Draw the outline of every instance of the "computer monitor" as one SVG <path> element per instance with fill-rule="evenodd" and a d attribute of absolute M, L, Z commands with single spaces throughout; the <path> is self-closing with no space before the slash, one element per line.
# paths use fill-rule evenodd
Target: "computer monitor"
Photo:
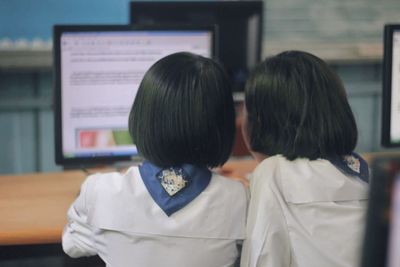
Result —
<path fill-rule="evenodd" d="M 372 177 L 370 186 L 369 199 L 365 236 L 363 243 L 363 249 L 360 267 L 374 267 L 378 266 L 387 267 L 396 267 L 400 266 L 400 172 L 400 157 L 390 156 L 380 156 L 372 162 Z"/>
<path fill-rule="evenodd" d="M 128 116 L 141 80 L 144 74 L 153 63 L 165 56 L 177 52 L 185 51 L 209 57 L 214 57 L 214 26 L 207 27 L 181 26 L 177 27 L 161 26 L 122 26 L 115 25 L 91 26 L 87 25 L 73 26 L 62 25 L 54 27 L 54 67 L 55 89 L 55 119 L 56 163 L 63 165 L 87 165 L 120 161 L 126 161 L 138 156 L 138 152 L 128 133 Z"/>
<path fill-rule="evenodd" d="M 263 0 L 238 1 L 226 0 L 228 1 L 132 1 L 130 4 L 130 22 L 134 25 L 148 25 L 164 23 L 195 24 L 214 24 L 218 25 L 218 49 L 219 59 L 226 69 L 233 82 L 233 92 L 242 92 L 244 89 L 244 84 L 250 70 L 261 61 L 263 17 Z"/>
<path fill-rule="evenodd" d="M 383 72 L 383 82 L 382 105 L 382 145 L 388 147 L 400 147 L 400 24 L 395 25 L 391 24 L 392 25 L 385 25 L 384 32 L 384 49 Z"/>

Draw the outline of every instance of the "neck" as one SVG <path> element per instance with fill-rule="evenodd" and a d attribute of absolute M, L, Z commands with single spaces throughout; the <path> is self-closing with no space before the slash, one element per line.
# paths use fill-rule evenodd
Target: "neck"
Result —
<path fill-rule="evenodd" d="M 268 158 L 268 156 L 264 154 L 258 152 L 250 151 L 250 152 L 252 156 L 257 162 L 258 163 L 262 162 L 264 159 Z"/>

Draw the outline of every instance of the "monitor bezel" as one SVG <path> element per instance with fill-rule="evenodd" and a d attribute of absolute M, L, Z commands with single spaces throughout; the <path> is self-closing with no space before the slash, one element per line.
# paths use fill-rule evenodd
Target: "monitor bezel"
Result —
<path fill-rule="evenodd" d="M 62 90 L 61 85 L 61 51 L 60 42 L 62 34 L 69 32 L 96 32 L 129 31 L 203 31 L 211 33 L 211 57 L 215 59 L 218 55 L 217 46 L 217 33 L 218 29 L 216 25 L 54 25 L 53 30 L 53 83 L 54 93 L 53 97 L 54 109 L 54 121 L 55 143 L 55 160 L 56 164 L 66 167 L 81 166 L 79 167 L 94 166 L 117 163 L 120 162 L 129 162 L 140 161 L 141 159 L 140 155 L 124 156 L 119 155 L 111 156 L 81 157 L 75 157 L 71 158 L 67 157 L 63 154 L 63 144 L 62 139 L 63 135 L 62 130 L 62 103 L 61 94 Z"/>
<path fill-rule="evenodd" d="M 391 207 L 392 200 L 388 189 L 392 187 L 397 171 L 400 171 L 400 156 L 388 155 L 379 156 L 372 160 L 371 164 L 372 174 L 369 193 L 363 244 L 361 259 L 361 266 L 366 267 L 385 266 L 387 255 L 389 228 L 390 222 L 386 221 L 387 211 L 386 209 Z"/>
<path fill-rule="evenodd" d="M 235 0 L 213 1 L 208 0 L 206 1 L 196 0 L 192 1 L 188 0 L 178 1 L 167 1 L 159 0 L 153 1 L 138 0 L 130 2 L 129 10 L 130 14 L 130 23 L 133 25 L 153 25 L 150 23 L 136 20 L 136 10 L 141 10 L 140 13 L 146 12 L 149 10 L 154 10 L 154 14 L 158 13 L 161 14 L 168 14 L 168 10 L 172 10 L 177 8 L 181 9 L 200 10 L 203 12 L 207 11 L 222 14 L 218 17 L 226 16 L 226 13 L 230 11 L 240 14 L 246 13 L 253 13 L 259 15 L 259 22 L 257 32 L 257 36 L 256 61 L 255 65 L 246 70 L 250 73 L 262 60 L 263 53 L 263 35 L 265 14 L 264 13 L 264 6 L 265 4 L 263 0 L 253 0 L 239 1 Z M 239 87 L 240 82 L 236 83 L 233 80 L 233 94 L 239 95 L 244 93 L 244 84 Z M 224 59 L 220 59 L 220 62 L 229 70 L 229 66 L 225 64 Z M 179 19 L 168 23 L 183 23 Z M 221 50 L 224 48 L 217 45 L 216 48 Z M 240 96 L 239 99 L 243 100 L 244 96 Z M 153 23 L 161 23 L 157 21 Z"/>
<path fill-rule="evenodd" d="M 383 80 L 382 87 L 382 123 L 381 140 L 381 144 L 386 147 L 400 147 L 400 143 L 394 143 L 391 139 L 390 133 L 391 129 L 391 110 L 392 76 L 392 72 L 393 40 L 393 35 L 394 31 L 400 31 L 400 24 L 388 24 L 384 26 L 384 38 L 383 42 L 384 44 L 383 67 L 383 72 L 382 76 Z"/>

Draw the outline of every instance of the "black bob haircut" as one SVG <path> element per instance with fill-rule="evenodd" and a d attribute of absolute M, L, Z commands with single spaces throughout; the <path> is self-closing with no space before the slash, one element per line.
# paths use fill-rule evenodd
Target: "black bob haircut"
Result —
<path fill-rule="evenodd" d="M 345 89 L 338 75 L 330 69 L 324 61 L 309 53 L 298 51 L 286 51 L 275 56 L 268 58 L 258 66 L 252 73 L 246 84 L 247 129 L 251 150 L 270 156 L 281 154 L 290 160 L 301 158 L 315 159 L 346 155 L 353 151 L 356 145 L 358 133 L 355 119 L 347 100 Z"/>
<path fill-rule="evenodd" d="M 214 167 L 222 165 L 228 160 L 232 149 L 235 132 L 235 114 L 230 81 L 222 66 L 214 60 L 190 53 L 182 52 L 164 57 L 155 63 L 145 74 L 140 85 L 129 116 L 129 130 L 132 138 L 137 147 L 139 152 L 143 157 L 159 167 L 177 166 L 183 164 L 194 164 L 200 166 Z"/>

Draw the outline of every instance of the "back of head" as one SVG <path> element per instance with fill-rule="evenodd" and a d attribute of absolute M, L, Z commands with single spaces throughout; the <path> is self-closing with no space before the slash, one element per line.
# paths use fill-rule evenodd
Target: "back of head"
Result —
<path fill-rule="evenodd" d="M 357 140 L 357 129 L 354 117 L 348 102 L 343 84 L 339 78 L 324 61 L 309 53 L 297 51 L 287 51 L 265 60 L 254 70 L 246 85 L 246 104 L 248 115 L 248 131 L 250 139 L 251 150 L 270 156 L 280 154 L 291 160 L 300 157 L 312 159 L 348 154 L 354 150 Z"/>
<path fill-rule="evenodd" d="M 232 148 L 235 130 L 234 120 L 235 116 L 230 82 L 223 68 L 214 60 L 188 53 L 177 53 L 165 57 L 158 61 L 147 71 L 141 83 L 129 117 L 129 129 L 134 142 L 144 158 L 161 167 L 176 166 L 186 163 L 212 167 L 224 164 L 229 157 Z"/>

